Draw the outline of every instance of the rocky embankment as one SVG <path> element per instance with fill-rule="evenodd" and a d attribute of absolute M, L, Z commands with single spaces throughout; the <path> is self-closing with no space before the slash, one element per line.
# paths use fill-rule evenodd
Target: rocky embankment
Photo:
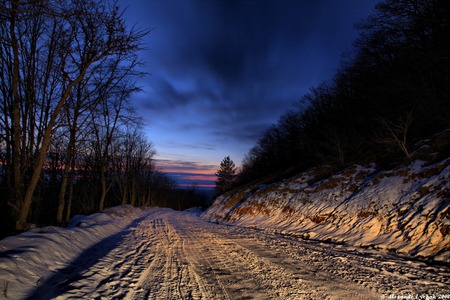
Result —
<path fill-rule="evenodd" d="M 394 169 L 388 170 L 378 169 L 375 164 L 369 166 L 355 165 L 339 171 L 332 171 L 326 167 L 315 168 L 280 181 L 268 184 L 251 184 L 229 192 L 217 198 L 212 206 L 203 214 L 203 218 L 211 221 L 261 229 L 306 238 L 380 249 L 446 262 L 450 262 L 450 158 L 448 154 L 448 146 L 449 130 L 429 140 L 422 142 L 414 153 L 412 161 Z"/>

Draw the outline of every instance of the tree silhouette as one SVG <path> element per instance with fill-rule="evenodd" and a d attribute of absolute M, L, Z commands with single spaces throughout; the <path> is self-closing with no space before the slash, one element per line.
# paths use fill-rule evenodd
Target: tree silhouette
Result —
<path fill-rule="evenodd" d="M 6 170 L 6 190 L 9 194 L 0 202 L 8 204 L 15 223 L 15 229 L 20 231 L 26 229 L 38 186 L 42 181 L 48 151 L 54 139 L 54 132 L 67 123 L 63 115 L 70 111 L 65 108 L 77 92 L 86 91 L 88 86 L 93 87 L 87 91 L 103 91 L 102 95 L 111 93 L 111 86 L 115 87 L 118 82 L 126 82 L 126 75 L 108 85 L 99 82 L 99 78 L 115 78 L 117 69 L 110 66 L 130 66 L 130 72 L 135 69 L 138 51 L 142 49 L 141 40 L 148 32 L 126 28 L 123 14 L 115 4 L 105 0 L 43 1 L 30 1 L 8 0 L 0 3 L 0 112 L 0 130 L 6 150 L 3 166 Z M 85 92 L 79 103 L 83 108 L 92 103 L 92 99 Z M 72 131 L 80 130 L 72 124 Z M 58 217 L 60 222 L 62 215 L 61 210 Z"/>
<path fill-rule="evenodd" d="M 233 161 L 230 157 L 229 155 L 222 160 L 220 167 L 215 175 L 217 176 L 217 181 L 215 182 L 216 186 L 215 188 L 219 194 L 225 192 L 230 189 L 235 181 L 236 176 L 235 175 L 237 169 L 234 162 Z"/>
<path fill-rule="evenodd" d="M 450 2 L 442 0 L 385 0 L 377 4 L 371 16 L 357 24 L 360 33 L 332 80 L 322 83 L 303 96 L 294 108 L 281 117 L 277 123 L 266 130 L 244 158 L 237 186 L 293 167 L 298 171 L 321 165 L 327 165 L 337 168 L 356 163 L 362 164 L 374 162 L 382 166 L 391 166 L 411 158 L 413 149 L 416 143 L 450 127 L 450 102 L 448 96 L 450 92 Z"/>

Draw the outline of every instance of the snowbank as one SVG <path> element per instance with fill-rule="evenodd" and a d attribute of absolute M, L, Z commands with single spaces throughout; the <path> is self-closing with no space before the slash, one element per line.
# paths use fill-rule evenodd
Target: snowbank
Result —
<path fill-rule="evenodd" d="M 309 238 L 364 247 L 372 247 L 441 261 L 450 262 L 450 157 L 431 164 L 419 159 L 398 169 L 386 171 L 376 169 L 374 165 L 367 167 L 356 165 L 341 172 L 332 174 L 325 178 L 318 175 L 320 170 L 314 169 L 274 184 L 258 186 L 248 186 L 239 190 L 230 192 L 217 198 L 212 207 L 202 215 L 204 219 L 215 222 L 224 222 L 235 225 L 256 228 Z"/>
<path fill-rule="evenodd" d="M 88 216 L 75 216 L 67 228 L 55 227 L 34 228 L 17 236 L 12 236 L 0 241 L 0 286 L 3 297 L 14 299 L 24 299 L 31 289 L 38 285 L 58 269 L 64 268 L 66 266 L 86 249 L 104 239 L 120 232 L 129 227 L 132 222 L 150 212 L 127 206 L 106 209 L 103 213 L 99 213 Z"/>

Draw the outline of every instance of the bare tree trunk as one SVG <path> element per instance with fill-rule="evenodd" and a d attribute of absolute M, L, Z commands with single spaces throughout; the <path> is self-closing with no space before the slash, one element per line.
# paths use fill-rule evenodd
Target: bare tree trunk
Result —
<path fill-rule="evenodd" d="M 105 207 L 105 204 L 106 196 L 108 192 L 111 188 L 112 186 L 112 182 L 109 183 L 109 186 L 107 183 L 104 166 L 102 166 L 101 169 L 101 183 L 102 191 L 99 203 L 99 211 L 103 211 Z"/>
<path fill-rule="evenodd" d="M 70 179 L 68 197 L 66 213 L 66 216 L 65 221 L 68 223 L 70 219 L 71 215 L 72 202 L 73 196 L 73 189 L 74 169 L 75 165 L 74 164 L 74 159 L 72 162 L 72 171 L 70 174 Z"/>
<path fill-rule="evenodd" d="M 123 182 L 124 188 L 123 186 L 123 191 L 121 205 L 125 205 L 127 201 L 127 197 L 128 189 L 126 184 L 124 183 Z"/>
<path fill-rule="evenodd" d="M 19 214 L 22 207 L 22 188 L 21 159 L 21 146 L 20 142 L 21 138 L 20 119 L 20 109 L 19 86 L 19 46 L 15 31 L 15 30 L 19 0 L 15 0 L 10 4 L 12 5 L 10 29 L 12 49 L 13 51 L 13 70 L 12 87 L 11 85 L 13 99 L 12 118 L 12 153 L 13 177 L 14 187 L 15 203 L 11 204 Z"/>
<path fill-rule="evenodd" d="M 130 205 L 134 207 L 136 203 L 135 204 L 136 200 L 136 193 L 135 180 L 133 180 L 131 190 L 131 198 Z"/>
<path fill-rule="evenodd" d="M 45 159 L 51 140 L 53 129 L 55 126 L 57 118 L 61 109 L 69 95 L 72 88 L 82 80 L 87 70 L 86 66 L 79 75 L 74 81 L 70 82 L 65 91 L 54 110 L 51 116 L 51 120 L 45 130 L 43 137 L 42 146 L 39 152 L 36 160 L 34 166 L 33 171 L 29 185 L 27 187 L 26 191 L 16 224 L 16 230 L 24 230 L 26 227 L 26 222 L 29 212 L 32 201 L 32 197 L 40 177 L 43 167 Z"/>
<path fill-rule="evenodd" d="M 68 181 L 71 174 L 74 171 L 70 169 L 71 163 L 73 160 L 74 151 L 75 137 L 75 130 L 71 130 L 68 146 L 67 155 L 64 168 L 63 175 L 59 197 L 57 213 L 57 224 L 61 224 L 63 220 L 63 214 L 65 206 L 65 197 Z"/>

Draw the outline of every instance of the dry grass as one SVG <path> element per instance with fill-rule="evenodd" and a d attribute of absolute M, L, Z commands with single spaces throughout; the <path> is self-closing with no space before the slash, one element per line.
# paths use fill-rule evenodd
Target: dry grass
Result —
<path fill-rule="evenodd" d="M 291 217 L 292 216 L 296 213 L 296 210 L 295 209 L 288 205 L 287 205 L 282 208 L 282 213 L 286 215 L 287 216 Z"/>
<path fill-rule="evenodd" d="M 237 204 L 242 201 L 247 194 L 247 191 L 242 191 L 238 192 L 229 197 L 229 200 L 225 203 L 224 207 L 229 209 L 233 207 Z"/>
<path fill-rule="evenodd" d="M 450 233 L 450 225 L 446 224 L 444 225 L 440 228 L 440 231 L 443 237 L 448 236 Z"/>
<path fill-rule="evenodd" d="M 372 211 L 362 211 L 357 214 L 358 219 L 359 218 L 365 218 L 375 216 L 377 215 L 377 213 Z"/>
<path fill-rule="evenodd" d="M 244 205 L 242 205 L 234 210 L 235 215 L 253 215 L 257 213 L 261 213 L 266 215 L 270 215 L 270 211 L 266 204 L 263 202 L 252 202 L 252 203 Z"/>
<path fill-rule="evenodd" d="M 330 214 L 321 214 L 323 215 L 318 215 L 310 217 L 310 220 L 315 223 L 318 224 L 323 223 L 329 219 L 332 215 Z"/>

